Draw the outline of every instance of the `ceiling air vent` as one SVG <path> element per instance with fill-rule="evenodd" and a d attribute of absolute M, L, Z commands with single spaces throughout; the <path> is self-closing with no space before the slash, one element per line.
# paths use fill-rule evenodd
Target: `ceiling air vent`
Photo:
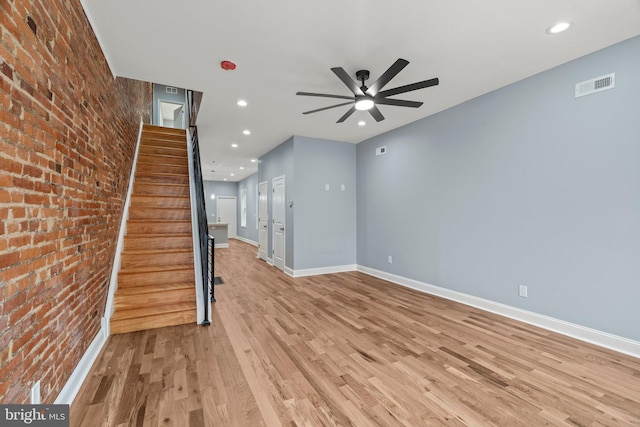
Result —
<path fill-rule="evenodd" d="M 587 95 L 614 88 L 615 80 L 615 72 L 610 74 L 606 75 L 578 83 L 575 86 L 575 97 L 581 97 Z"/>

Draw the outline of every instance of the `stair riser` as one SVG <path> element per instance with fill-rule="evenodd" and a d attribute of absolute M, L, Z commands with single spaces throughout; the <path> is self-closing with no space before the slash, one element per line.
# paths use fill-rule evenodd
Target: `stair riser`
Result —
<path fill-rule="evenodd" d="M 190 208 L 190 199 L 187 197 L 173 197 L 151 196 L 133 195 L 131 199 L 131 209 L 144 208 Z"/>
<path fill-rule="evenodd" d="M 163 148 L 182 151 L 186 153 L 187 145 L 185 141 L 155 140 L 145 139 L 141 140 L 140 148 L 146 147 L 157 148 Z"/>
<path fill-rule="evenodd" d="M 183 196 L 188 197 L 190 194 L 190 189 L 188 185 L 162 185 L 156 184 L 135 182 L 133 190 L 133 195 L 148 195 L 171 196 Z"/>
<path fill-rule="evenodd" d="M 185 221 L 191 219 L 191 213 L 190 209 L 178 209 L 174 208 L 170 209 L 137 208 L 136 208 L 129 211 L 129 220 L 146 220 L 150 221 L 157 220 L 170 220 Z"/>
<path fill-rule="evenodd" d="M 196 311 L 194 306 L 193 312 L 165 313 L 153 316 L 148 316 L 141 318 L 126 319 L 118 320 L 112 320 L 110 326 L 110 330 L 112 334 L 118 334 L 157 328 L 176 325 L 192 323 L 196 323 Z"/>
<path fill-rule="evenodd" d="M 161 185 L 164 184 L 189 184 L 189 178 L 188 174 L 176 175 L 170 175 L 159 173 L 157 170 L 156 173 L 148 172 L 136 173 L 135 180 L 136 183 L 152 183 Z"/>
<path fill-rule="evenodd" d="M 178 157 L 157 155 L 141 154 L 138 158 L 138 162 L 143 163 L 149 163 L 159 165 L 169 165 L 188 166 L 188 161 L 187 157 Z"/>
<path fill-rule="evenodd" d="M 183 265 L 187 267 L 193 265 L 193 254 L 190 252 L 182 252 L 159 254 L 147 254 L 131 253 L 126 251 L 122 253 L 121 264 L 121 268 L 132 269 L 150 267 L 157 267 L 160 269 L 172 265 Z"/>
<path fill-rule="evenodd" d="M 114 306 L 116 310 L 120 310 L 133 309 L 139 307 L 146 307 L 148 308 L 157 305 L 164 305 L 168 302 L 175 303 L 185 303 L 194 302 L 195 298 L 195 289 L 190 289 L 188 290 L 172 290 L 149 294 L 133 295 L 119 295 L 116 293 L 114 301 Z M 158 308 L 161 313 L 163 308 Z"/>
<path fill-rule="evenodd" d="M 192 282 L 195 280 L 193 268 L 189 269 L 157 272 L 137 273 L 119 273 L 118 278 L 118 287 L 132 287 L 140 285 L 143 286 L 152 285 L 158 283 Z"/>
<path fill-rule="evenodd" d="M 130 234 L 146 235 L 153 234 L 187 234 L 192 232 L 192 228 L 191 223 L 180 222 L 170 223 L 159 223 L 145 222 L 143 223 L 127 222 L 127 233 Z"/>
<path fill-rule="evenodd" d="M 141 145 L 139 155 L 155 155 L 170 156 L 184 158 L 188 158 L 186 147 L 179 148 L 159 146 L 145 145 Z"/>
<path fill-rule="evenodd" d="M 161 165 L 149 163 L 141 163 L 139 162 L 136 167 L 136 177 L 139 174 L 143 175 L 147 173 L 169 174 L 184 175 L 188 176 L 189 174 L 188 166 L 186 163 L 182 166 L 178 165 Z"/>
<path fill-rule="evenodd" d="M 192 236 L 189 235 L 185 237 L 147 238 L 143 237 L 137 238 L 130 236 L 126 236 L 124 242 L 124 251 L 154 249 L 163 250 L 186 249 L 192 250 Z"/>

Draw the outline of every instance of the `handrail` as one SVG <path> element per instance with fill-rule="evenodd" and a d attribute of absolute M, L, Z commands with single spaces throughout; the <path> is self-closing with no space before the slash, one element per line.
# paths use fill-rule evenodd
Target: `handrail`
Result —
<path fill-rule="evenodd" d="M 212 280 L 212 276 L 209 275 L 210 268 L 209 263 L 210 256 L 213 257 L 213 251 L 209 256 L 209 242 L 208 223 L 206 215 L 204 192 L 197 126 L 193 125 L 190 129 L 193 154 L 193 159 L 194 181 L 196 200 L 199 236 L 199 253 L 201 261 L 201 268 L 203 292 L 204 319 L 201 324 L 205 326 L 210 325 L 209 314 L 209 295 L 212 295 L 210 288 L 213 289 Z"/>

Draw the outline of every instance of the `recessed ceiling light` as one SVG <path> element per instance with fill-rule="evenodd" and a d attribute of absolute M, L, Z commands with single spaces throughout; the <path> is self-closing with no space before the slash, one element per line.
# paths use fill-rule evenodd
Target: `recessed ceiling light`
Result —
<path fill-rule="evenodd" d="M 364 121 L 359 121 L 358 124 L 360 126 L 365 126 L 366 124 L 366 122 Z"/>
<path fill-rule="evenodd" d="M 238 106 L 243 107 L 247 106 L 247 102 L 246 101 L 241 99 L 242 100 L 238 100 L 237 103 Z"/>
<path fill-rule="evenodd" d="M 242 166 L 238 169 L 243 170 L 244 170 L 244 167 Z"/>
<path fill-rule="evenodd" d="M 230 147 L 234 148 L 238 148 L 238 144 L 234 143 L 230 145 L 232 146 Z"/>
<path fill-rule="evenodd" d="M 233 178 L 234 174 L 235 173 L 230 173 L 230 177 L 231 175 Z"/>
<path fill-rule="evenodd" d="M 245 135 L 249 135 L 251 134 L 250 130 L 246 129 L 248 130 L 244 130 L 243 133 Z"/>
<path fill-rule="evenodd" d="M 558 22 L 546 30 L 547 34 L 556 34 L 562 32 L 566 30 L 571 26 L 571 22 Z"/>
<path fill-rule="evenodd" d="M 227 181 L 227 178 L 224 178 L 223 181 Z"/>
<path fill-rule="evenodd" d="M 254 159 L 249 160 L 253 163 L 254 163 L 258 160 Z"/>

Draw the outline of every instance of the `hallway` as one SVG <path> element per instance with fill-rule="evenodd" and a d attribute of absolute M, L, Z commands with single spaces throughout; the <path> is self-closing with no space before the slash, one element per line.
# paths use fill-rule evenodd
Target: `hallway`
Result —
<path fill-rule="evenodd" d="M 488 426 L 579 425 L 640 425 L 640 360 L 600 348 L 480 310 L 421 293 L 355 272 L 293 279 L 256 258 L 256 247 L 231 239 L 229 249 L 216 250 L 216 272 L 226 283 L 217 287 L 212 326 L 183 325 L 111 336 L 71 408 L 71 426 L 294 426 L 309 425 L 398 426 L 477 425 Z"/>

